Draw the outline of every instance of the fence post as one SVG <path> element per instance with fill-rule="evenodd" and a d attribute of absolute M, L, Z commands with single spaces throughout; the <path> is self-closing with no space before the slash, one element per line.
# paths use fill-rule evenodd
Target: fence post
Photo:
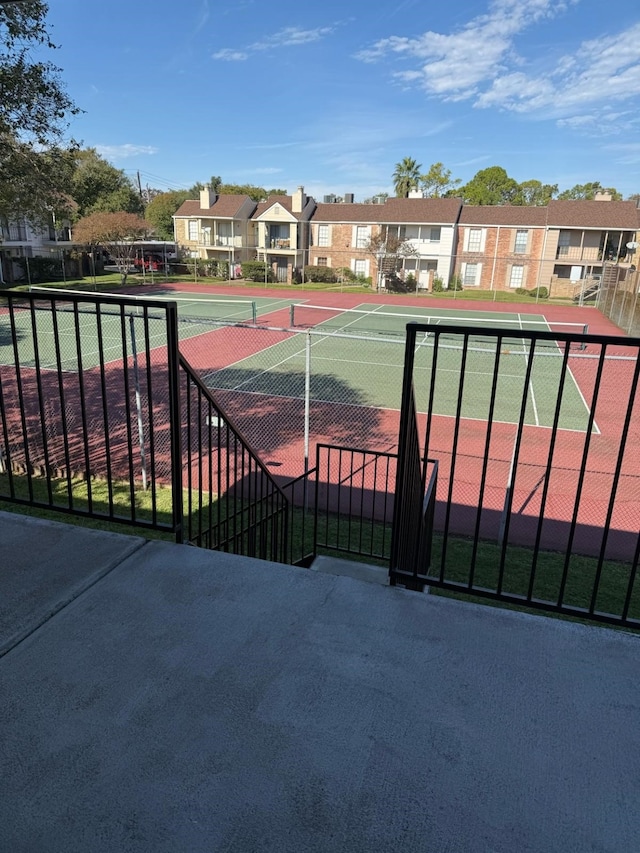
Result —
<path fill-rule="evenodd" d="M 183 503 L 181 429 L 181 413 L 179 379 L 180 356 L 179 351 L 177 302 L 167 302 L 167 347 L 169 399 L 170 448 L 173 520 L 176 543 L 183 543 Z"/>

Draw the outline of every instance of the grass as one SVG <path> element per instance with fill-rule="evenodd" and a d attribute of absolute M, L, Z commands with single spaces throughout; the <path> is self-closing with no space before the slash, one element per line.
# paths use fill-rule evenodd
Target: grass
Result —
<path fill-rule="evenodd" d="M 71 478 L 70 487 L 66 479 L 51 479 L 52 499 L 50 503 L 46 479 L 33 477 L 31 481 L 34 501 L 43 504 L 53 503 L 53 507 L 47 508 L 1 500 L 0 509 L 20 514 L 53 520 L 90 528 L 132 535 L 140 535 L 146 538 L 174 541 L 173 533 L 169 530 L 163 531 L 147 527 L 133 526 L 127 522 L 109 521 L 109 489 L 106 481 L 99 479 L 91 479 L 91 495 L 94 512 L 103 514 L 104 518 L 92 518 L 65 511 L 71 501 L 73 508 L 80 512 L 89 510 L 89 489 L 86 479 Z M 125 519 L 131 517 L 131 495 L 128 483 L 114 482 L 112 486 L 112 497 L 113 515 Z M 159 523 L 170 529 L 172 522 L 172 498 L 170 489 L 160 486 L 156 491 L 156 518 Z M 151 522 L 153 516 L 151 491 L 137 488 L 134 492 L 135 517 L 143 522 Z M 27 477 L 13 475 L 14 494 L 18 498 L 30 500 Z M 9 478 L 7 474 L 0 474 L 0 496 L 10 496 Z"/>
<path fill-rule="evenodd" d="M 391 525 L 356 519 L 350 522 L 347 516 L 331 516 L 319 525 L 320 539 L 317 552 L 389 567 Z M 590 606 L 598 562 L 596 558 L 580 555 L 570 555 L 562 604 L 568 607 L 587 610 Z M 598 588 L 595 610 L 602 613 L 621 614 L 629 582 L 631 564 L 609 560 L 604 562 Z M 555 602 L 559 599 L 566 558 L 564 553 L 541 551 L 537 558 L 531 599 L 546 602 Z M 502 588 L 504 593 L 526 598 L 533 568 L 533 549 L 509 544 L 506 554 Z M 443 580 L 463 587 L 468 584 L 473 557 L 473 540 L 460 536 L 448 536 Z M 501 548 L 495 542 L 480 541 L 476 552 L 473 585 L 476 589 L 497 590 Z M 462 590 L 457 591 L 431 585 L 431 592 L 437 595 L 525 612 L 541 613 L 540 609 L 493 599 Z M 435 533 L 433 540 L 431 568 L 429 574 L 435 581 L 439 576 L 442 559 L 443 537 Z M 640 620 L 640 580 L 636 580 L 628 617 Z M 594 624 L 591 619 L 543 610 L 547 615 L 587 624 Z M 357 546 L 363 542 L 368 552 L 357 557 L 347 552 Z M 327 543 L 339 546 L 340 550 L 325 547 Z"/>

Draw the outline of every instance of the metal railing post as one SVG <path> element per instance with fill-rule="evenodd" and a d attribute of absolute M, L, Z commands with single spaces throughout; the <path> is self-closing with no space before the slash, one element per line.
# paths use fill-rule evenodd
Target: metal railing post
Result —
<path fill-rule="evenodd" d="M 170 452 L 171 466 L 171 477 L 173 520 L 176 543 L 182 543 L 184 538 L 183 513 L 182 464 L 181 431 L 181 410 L 179 380 L 179 346 L 177 302 L 167 303 L 167 353 L 169 392 Z"/>

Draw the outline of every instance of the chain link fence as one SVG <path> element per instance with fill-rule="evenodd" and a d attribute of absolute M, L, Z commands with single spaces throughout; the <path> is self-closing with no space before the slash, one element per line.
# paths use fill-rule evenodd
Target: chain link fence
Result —
<path fill-rule="evenodd" d="M 597 307 L 606 316 L 629 335 L 640 335 L 640 271 L 624 268 L 612 264 L 605 266 L 602 279 L 602 286 L 598 295 Z"/>

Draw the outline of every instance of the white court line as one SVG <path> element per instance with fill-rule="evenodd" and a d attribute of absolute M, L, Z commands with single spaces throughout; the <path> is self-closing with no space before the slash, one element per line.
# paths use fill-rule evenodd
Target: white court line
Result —
<path fill-rule="evenodd" d="M 540 426 L 538 411 L 536 401 L 532 380 L 532 374 L 531 374 L 528 385 L 533 407 L 535 420 L 535 426 Z M 529 351 L 525 350 L 523 353 L 525 360 L 526 367 L 528 368 L 529 364 Z M 519 312 L 517 315 L 521 330 L 525 330 L 522 321 L 522 316 Z M 548 328 L 548 321 L 544 318 Z M 524 338 L 522 342 L 524 349 Z"/>

